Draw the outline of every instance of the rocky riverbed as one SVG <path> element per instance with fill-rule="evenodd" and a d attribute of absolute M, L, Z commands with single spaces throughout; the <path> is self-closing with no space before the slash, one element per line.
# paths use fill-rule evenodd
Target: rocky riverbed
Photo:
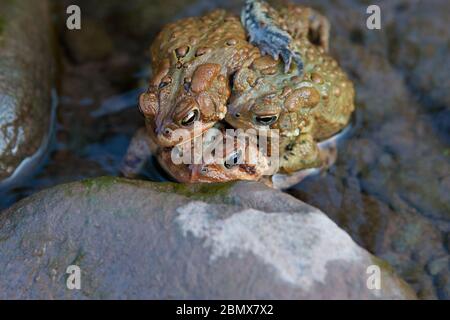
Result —
<path fill-rule="evenodd" d="M 300 3 L 313 6 L 329 18 L 332 26 L 331 50 L 355 83 L 357 95 L 357 121 L 350 138 L 340 144 L 338 163 L 325 174 L 311 178 L 287 192 L 302 201 L 254 184 L 213 187 L 206 197 L 205 190 L 108 178 L 66 185 L 60 184 L 107 175 L 115 177 L 132 134 L 144 124 L 135 105 L 149 74 L 149 45 L 163 24 L 187 16 L 196 15 L 219 6 L 238 12 L 242 1 L 193 1 L 89 1 L 51 1 L 61 68 L 59 82 L 54 82 L 60 101 L 54 142 L 46 164 L 14 189 L 0 190 L 0 247 L 0 265 L 8 276 L 0 281 L 0 292 L 6 297 L 84 298 L 119 297 L 207 297 L 332 298 L 411 298 L 408 289 L 390 272 L 386 272 L 390 285 L 377 297 L 362 288 L 361 272 L 373 258 L 367 251 L 388 262 L 422 299 L 450 299 L 450 139 L 449 82 L 448 1 L 375 1 L 382 9 L 382 30 L 368 30 L 365 26 L 367 2 L 356 0 L 305 0 Z M 12 173 L 23 158 L 31 156 L 39 147 L 49 127 L 51 77 L 49 72 L 53 65 L 49 48 L 51 32 L 42 22 L 31 40 L 25 32 L 15 31 L 11 40 L 11 25 L 5 22 L 5 10 L 0 10 L 0 57 L 9 57 L 17 42 L 37 54 L 22 58 L 0 60 L 0 129 L 0 142 L 0 146 L 10 146 L 8 130 L 24 128 L 30 143 L 13 158 L 10 151 L 0 151 L 0 169 L 4 177 Z M 64 290 L 64 266 L 77 262 L 88 271 L 87 287 L 73 296 Z M 65 28 L 65 8 L 74 2 L 84 10 L 82 31 L 70 31 Z M 332 248 L 336 245 L 325 241 L 316 231 L 335 234 L 344 247 L 330 262 L 319 254 L 323 245 Z M 49 20 L 44 0 L 32 7 L 44 22 Z M 158 277 L 141 282 L 149 264 L 158 270 Z M 108 290 L 106 285 L 122 274 L 130 275 Z M 309 271 L 316 262 L 322 272 L 318 278 Z M 161 284 L 167 280 L 180 290 L 172 292 Z M 305 253 L 304 268 L 298 268 L 298 255 Z M 3 112 L 12 105 L 18 112 L 22 106 L 27 113 Z M 4 80 L 6 75 L 20 82 L 16 87 Z M 168 280 L 164 270 L 172 270 L 171 274 L 184 274 Z M 131 240 L 131 251 L 125 250 L 123 239 Z M 261 203 L 262 195 L 273 200 L 273 204 Z M 312 288 L 308 294 L 298 288 L 307 284 Z M 171 266 L 169 257 L 177 257 L 179 263 Z M 349 276 L 353 285 L 338 281 Z M 235 236 L 248 245 L 237 246 Z M 257 266 L 254 271 L 244 267 L 251 263 Z M 192 215 L 196 223 L 186 221 L 185 217 Z M 17 100 L 5 99 L 5 91 Z M 209 284 L 212 274 L 221 274 Z M 332 283 L 328 291 L 321 283 Z M 232 273 L 235 268 L 243 270 L 242 274 Z M 231 276 L 240 281 L 229 284 Z M 291 231 L 297 226 L 302 235 Z M 127 264 L 127 259 L 137 262 L 133 265 Z M 330 291 L 339 288 L 339 296 Z M 23 76 L 24 72 L 40 79 Z M 190 210 L 194 204 L 199 212 Z"/>
<path fill-rule="evenodd" d="M 41 2 L 23 0 L 18 2 L 6 1 L 0 2 L 0 161 L 0 188 L 3 181 L 20 174 L 20 167 L 26 158 L 31 162 L 36 162 L 40 159 L 31 159 L 41 148 L 45 148 L 48 142 L 49 130 L 52 119 L 52 111 L 51 92 L 55 69 L 55 55 L 52 45 L 53 37 L 51 31 L 50 10 L 48 1 L 39 1 Z M 40 18 L 40 23 L 36 27 L 23 30 L 24 26 L 33 25 L 36 17 Z"/>

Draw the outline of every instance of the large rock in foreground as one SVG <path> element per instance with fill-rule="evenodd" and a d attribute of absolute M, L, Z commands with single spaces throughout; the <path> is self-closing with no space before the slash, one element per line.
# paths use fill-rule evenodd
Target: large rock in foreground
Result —
<path fill-rule="evenodd" d="M 24 200 L 0 215 L 0 299 L 110 299 L 114 298 L 155 299 L 342 299 L 406 299 L 415 297 L 408 287 L 382 263 L 354 243 L 351 238 L 322 213 L 288 195 L 255 183 L 244 183 L 187 187 L 174 184 L 163 184 L 108 178 L 102 178 L 53 188 Z M 80 291 L 69 291 L 66 286 L 66 270 L 69 265 L 77 265 L 82 269 Z M 367 268 L 372 265 L 379 265 L 381 269 L 381 290 L 369 290 Z"/>
<path fill-rule="evenodd" d="M 52 111 L 51 94 L 54 66 L 54 59 L 51 40 L 51 24 L 48 0 L 22 0 L 20 1 L 0 1 L 0 181 L 13 175 L 18 167 L 24 160 L 33 156 L 47 141 Z"/>

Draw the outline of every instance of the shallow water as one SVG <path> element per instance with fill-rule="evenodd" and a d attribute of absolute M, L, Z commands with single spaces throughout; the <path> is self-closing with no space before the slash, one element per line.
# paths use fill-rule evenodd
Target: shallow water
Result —
<path fill-rule="evenodd" d="M 350 136 L 340 144 L 338 163 L 325 174 L 312 177 L 288 191 L 294 196 L 324 211 L 366 249 L 389 261 L 396 269 L 417 291 L 422 298 L 450 298 L 449 266 L 444 266 L 435 273 L 428 270 L 435 261 L 449 256 L 450 234 L 450 169 L 449 109 L 444 100 L 436 102 L 436 95 L 420 87 L 421 80 L 393 58 L 388 31 L 376 34 L 361 33 L 357 22 L 355 27 L 335 28 L 332 35 L 333 52 L 355 82 L 358 95 L 357 102 L 360 121 Z M 217 6 L 218 1 L 155 1 L 149 5 L 147 1 L 133 0 L 124 5 L 122 1 L 109 1 L 97 6 L 88 1 L 72 1 L 84 8 L 84 20 L 90 27 L 104 30 L 93 35 L 88 27 L 78 34 L 68 33 L 64 28 L 64 6 L 70 1 L 55 1 L 55 15 L 62 57 L 62 78 L 58 87 L 59 97 L 55 135 L 47 160 L 28 181 L 1 196 L 0 209 L 5 208 L 17 201 L 40 190 L 66 182 L 106 175 L 118 175 L 120 165 L 132 136 L 144 123 L 136 105 L 138 94 L 144 90 L 149 72 L 148 46 L 162 25 L 173 20 L 207 11 Z M 326 1 L 309 1 L 324 11 L 334 25 L 344 22 L 349 11 L 364 16 L 364 1 L 348 0 L 332 4 Z M 414 6 L 403 9 L 399 7 L 402 1 L 379 2 L 392 10 L 415 10 Z M 240 1 L 229 1 L 225 6 L 235 10 L 240 7 Z M 108 48 L 92 46 L 92 38 Z M 158 173 L 153 172 L 149 178 L 159 179 Z M 338 46 L 333 46 L 333 39 L 340 42 Z M 386 20 L 393 19 L 389 13 Z"/>

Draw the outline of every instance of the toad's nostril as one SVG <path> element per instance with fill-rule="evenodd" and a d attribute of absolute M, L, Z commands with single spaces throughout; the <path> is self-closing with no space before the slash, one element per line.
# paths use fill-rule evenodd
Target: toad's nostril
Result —
<path fill-rule="evenodd" d="M 172 130 L 168 128 L 165 128 L 163 131 L 163 135 L 166 137 L 170 138 L 172 134 Z"/>

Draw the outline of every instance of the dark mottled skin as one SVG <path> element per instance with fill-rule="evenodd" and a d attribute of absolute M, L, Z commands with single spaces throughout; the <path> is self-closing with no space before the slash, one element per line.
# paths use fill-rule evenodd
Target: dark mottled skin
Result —
<path fill-rule="evenodd" d="M 281 57 L 285 65 L 285 72 L 289 71 L 293 59 L 296 63 L 300 74 L 303 70 L 303 62 L 299 53 L 294 51 L 291 45 L 293 41 L 293 37 L 289 33 L 278 26 L 278 22 L 281 18 L 278 12 L 262 1 L 251 0 L 247 0 L 242 11 L 241 20 L 243 25 L 246 29 L 250 37 L 249 41 L 258 47 L 263 55 L 268 54 L 277 60 Z"/>
<path fill-rule="evenodd" d="M 227 110 L 227 102 L 231 93 L 229 77 L 241 68 L 249 65 L 256 57 L 260 55 L 259 50 L 248 42 L 246 33 L 238 18 L 222 10 L 216 10 L 202 17 L 184 19 L 168 25 L 163 29 L 154 42 L 151 49 L 154 74 L 147 92 L 140 98 L 140 107 L 147 120 L 147 125 L 154 136 L 158 144 L 169 147 L 181 143 L 174 138 L 173 131 L 177 129 L 185 129 L 191 132 L 191 138 L 195 138 L 191 119 L 201 125 L 200 135 L 225 117 Z"/>
<path fill-rule="evenodd" d="M 280 172 L 289 174 L 300 170 L 324 166 L 322 152 L 318 142 L 330 139 L 347 125 L 354 108 L 354 92 L 353 85 L 334 59 L 327 54 L 329 38 L 329 23 L 324 17 L 310 8 L 294 5 L 287 5 L 276 10 L 263 1 L 248 0 L 242 10 L 241 21 L 222 10 L 215 11 L 202 17 L 185 19 L 166 26 L 152 45 L 152 60 L 155 73 L 148 91 L 140 97 L 140 108 L 145 116 L 149 135 L 162 152 L 158 156 L 164 168 L 180 181 L 187 182 L 227 181 L 231 179 L 259 179 L 260 171 L 245 167 L 240 172 L 230 175 L 223 166 L 214 166 L 213 176 L 202 177 L 198 166 L 173 166 L 169 157 L 171 148 L 186 141 L 175 140 L 173 130 L 183 128 L 191 131 L 190 139 L 197 138 L 224 119 L 235 128 L 248 129 L 278 129 L 280 133 Z M 186 119 L 195 120 L 201 124 L 201 130 L 193 133 L 191 120 L 186 126 Z"/>

